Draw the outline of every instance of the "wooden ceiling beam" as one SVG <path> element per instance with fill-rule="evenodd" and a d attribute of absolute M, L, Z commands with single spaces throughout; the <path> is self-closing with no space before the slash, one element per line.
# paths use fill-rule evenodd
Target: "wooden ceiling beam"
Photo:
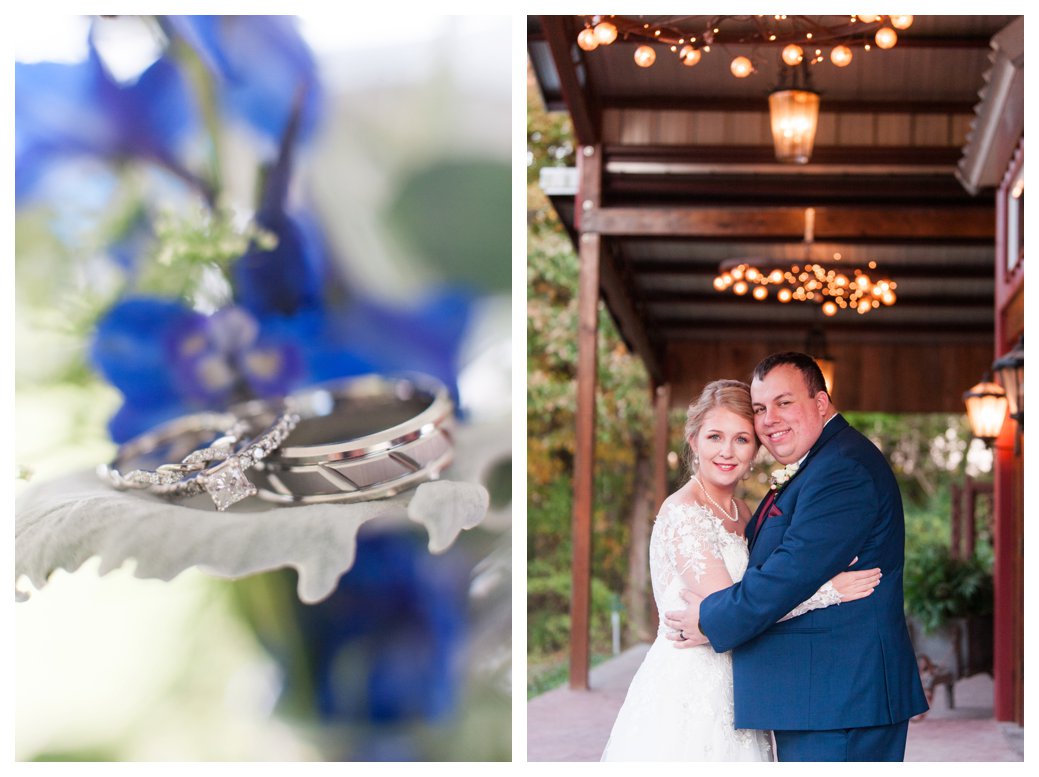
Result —
<path fill-rule="evenodd" d="M 676 98 L 674 94 L 658 94 L 650 92 L 638 95 L 610 96 L 603 98 L 602 109 L 641 110 L 661 111 L 663 105 L 679 110 L 761 113 L 768 113 L 768 102 L 762 98 L 748 98 L 722 94 L 698 94 L 693 98 Z M 945 100 L 931 102 L 923 101 L 878 100 L 866 101 L 845 100 L 824 97 L 821 102 L 822 110 L 827 114 L 850 113 L 902 114 L 958 114 L 973 115 L 974 102 Z"/>
<path fill-rule="evenodd" d="M 930 333 L 935 334 L 983 335 L 991 338 L 994 328 L 991 324 L 964 323 L 949 321 L 937 321 L 931 324 L 875 321 L 866 320 L 873 314 L 868 313 L 864 316 L 846 313 L 843 315 L 825 319 L 825 330 L 828 336 L 832 333 L 846 333 L 858 335 L 890 335 L 897 338 L 902 335 Z M 765 323 L 758 321 L 728 321 L 720 322 L 715 318 L 656 319 L 654 325 L 668 341 L 685 337 L 696 339 L 709 339 L 722 331 L 747 335 L 767 331 L 771 334 L 787 332 L 803 332 L 821 320 L 803 321 L 773 320 Z"/>
<path fill-rule="evenodd" d="M 815 146 L 810 163 L 804 167 L 776 162 L 773 145 L 634 145 L 608 144 L 604 148 L 608 172 L 611 163 L 625 162 L 652 163 L 674 166 L 685 164 L 772 164 L 777 170 L 796 174 L 820 165 L 905 165 L 911 168 L 933 165 L 955 167 L 963 152 L 959 146 L 867 146 L 858 145 Z"/>
<path fill-rule="evenodd" d="M 542 31 L 551 53 L 559 77 L 561 94 L 569 110 L 577 143 L 593 145 L 600 143 L 601 127 L 601 111 L 593 96 L 594 91 L 582 83 L 574 58 L 583 55 L 576 45 L 571 16 L 540 16 Z M 582 67 L 586 79 L 587 70 Z"/>
<path fill-rule="evenodd" d="M 605 207 L 591 209 L 582 214 L 582 229 L 610 236 L 656 236 L 739 239 L 756 238 L 799 241 L 804 237 L 804 207 L 728 207 L 663 207 L 657 208 Z M 827 206 L 815 208 L 815 238 L 817 242 L 836 240 L 941 240 L 946 242 L 961 243 L 966 240 L 994 240 L 993 208 L 984 206 L 968 206 L 953 208 L 922 208 L 918 207 L 888 208 Z"/>
<path fill-rule="evenodd" d="M 950 176 L 916 176 L 866 175 L 855 177 L 836 175 L 813 178 L 809 187 L 795 177 L 775 175 L 706 175 L 630 174 L 606 176 L 605 188 L 608 201 L 615 205 L 622 204 L 628 198 L 641 204 L 652 202 L 681 201 L 687 204 L 778 205 L 804 204 L 809 205 L 845 204 L 899 205 L 909 203 L 928 206 L 973 204 L 977 202 Z"/>

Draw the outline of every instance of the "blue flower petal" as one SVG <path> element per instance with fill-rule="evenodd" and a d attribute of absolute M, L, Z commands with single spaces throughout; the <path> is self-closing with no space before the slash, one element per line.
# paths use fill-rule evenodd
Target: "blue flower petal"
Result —
<path fill-rule="evenodd" d="M 187 169 L 182 160 L 181 147 L 187 136 L 199 127 L 198 114 L 187 86 L 178 68 L 165 57 L 156 61 L 133 84 L 121 85 L 115 82 L 105 68 L 91 40 L 88 57 L 80 63 L 68 65 L 52 63 L 16 64 L 16 192 L 21 202 L 32 194 L 35 184 L 43 178 L 48 167 L 71 157 L 86 155 L 112 160 L 136 157 L 156 162 L 209 194 L 207 185 Z"/>
<path fill-rule="evenodd" d="M 441 556 L 430 556 L 418 534 L 408 532 L 360 535 L 355 565 L 341 580 L 333 595 L 315 606 L 298 605 L 299 625 L 311 650 L 310 669 L 320 712 L 325 718 L 388 725 L 439 718 L 455 710 L 460 691 L 460 658 L 467 632 L 467 595 L 470 560 L 457 548 Z"/>
<path fill-rule="evenodd" d="M 231 272 L 236 302 L 246 308 L 258 318 L 289 315 L 305 310 L 319 308 L 321 301 L 321 273 L 314 265 L 316 260 L 304 235 L 292 218 L 282 214 L 279 218 L 267 220 L 261 224 L 277 236 L 278 242 L 274 250 L 266 250 L 254 245 L 232 265 Z"/>
<path fill-rule="evenodd" d="M 179 359 L 178 349 L 185 332 L 199 325 L 203 317 L 177 302 L 152 298 L 125 298 L 111 308 L 99 321 L 90 349 L 90 360 L 101 372 L 132 404 L 164 406 L 178 401 L 175 365 Z"/>
<path fill-rule="evenodd" d="M 358 300 L 346 311 L 337 317 L 334 329 L 354 354 L 371 361 L 381 372 L 417 371 L 436 376 L 448 386 L 457 402 L 458 351 L 468 326 L 472 298 L 458 290 L 445 290 L 432 295 L 415 308 L 398 308 L 368 300 Z"/>
<path fill-rule="evenodd" d="M 125 402 L 108 423 L 108 427 L 111 438 L 116 444 L 121 444 L 163 423 L 184 415 L 185 411 L 183 406 L 178 402 L 167 404 L 157 404 L 153 403 L 139 404 Z"/>
<path fill-rule="evenodd" d="M 181 37 L 193 47 L 212 72 L 220 77 L 229 108 L 264 136 L 275 142 L 283 136 L 298 95 L 304 95 L 301 137 L 310 137 L 317 122 L 321 98 L 313 55 L 298 31 L 298 23 L 293 17 L 277 16 L 168 16 L 165 20 L 167 30 Z"/>

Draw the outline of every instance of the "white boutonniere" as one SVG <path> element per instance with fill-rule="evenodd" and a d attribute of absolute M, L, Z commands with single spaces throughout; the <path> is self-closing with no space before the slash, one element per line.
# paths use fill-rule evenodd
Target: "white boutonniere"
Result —
<path fill-rule="evenodd" d="M 771 473 L 770 488 L 778 492 L 793 476 L 799 470 L 799 463 L 795 462 L 787 465 L 782 468 L 775 470 Z"/>

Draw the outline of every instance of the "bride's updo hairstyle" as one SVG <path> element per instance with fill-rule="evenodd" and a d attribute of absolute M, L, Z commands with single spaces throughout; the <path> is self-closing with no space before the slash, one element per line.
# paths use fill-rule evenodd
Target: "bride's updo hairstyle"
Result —
<path fill-rule="evenodd" d="M 739 380 L 722 379 L 706 384 L 699 397 L 688 406 L 684 435 L 686 445 L 685 454 L 685 463 L 690 473 L 695 473 L 697 468 L 693 460 L 693 455 L 689 440 L 697 436 L 708 412 L 717 407 L 723 407 L 749 421 L 753 428 L 754 419 L 749 386 Z M 755 434 L 754 439 L 755 452 L 761 444 Z"/>

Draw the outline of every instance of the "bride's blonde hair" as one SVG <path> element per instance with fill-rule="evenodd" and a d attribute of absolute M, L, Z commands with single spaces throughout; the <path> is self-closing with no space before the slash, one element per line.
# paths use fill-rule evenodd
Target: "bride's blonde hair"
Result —
<path fill-rule="evenodd" d="M 693 460 L 693 455 L 689 440 L 697 435 L 702 427 L 706 414 L 716 407 L 723 407 L 747 420 L 753 425 L 754 419 L 749 386 L 742 381 L 726 379 L 714 381 L 705 385 L 698 399 L 690 403 L 687 410 L 687 418 L 684 431 L 685 449 L 685 463 L 690 473 L 695 473 L 697 468 Z M 755 452 L 761 443 L 755 434 Z"/>

